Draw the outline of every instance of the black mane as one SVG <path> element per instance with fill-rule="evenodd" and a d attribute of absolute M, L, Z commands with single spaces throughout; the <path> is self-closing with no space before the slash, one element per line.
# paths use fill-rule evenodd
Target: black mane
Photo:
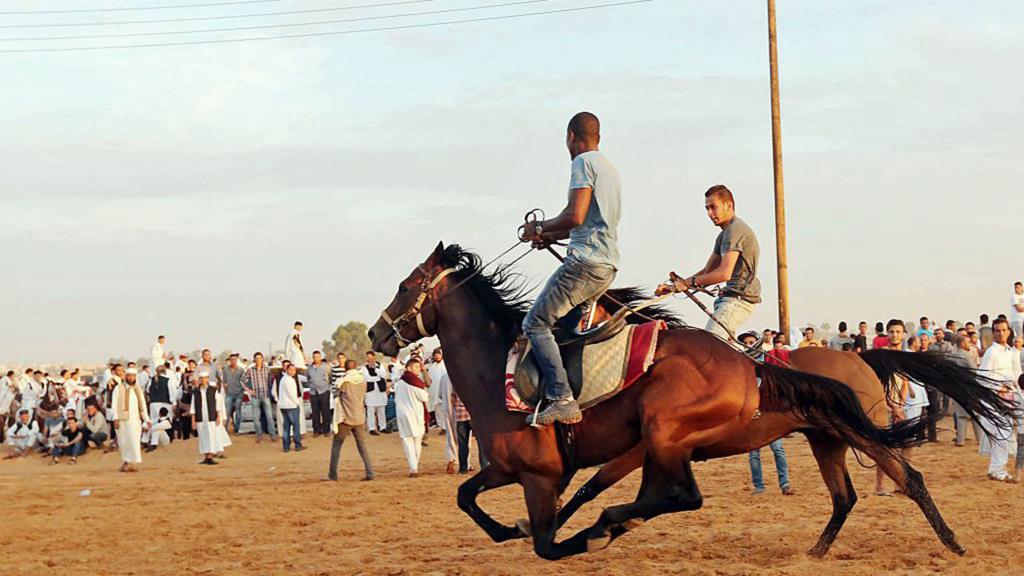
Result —
<path fill-rule="evenodd" d="M 481 257 L 453 243 L 445 248 L 441 258 L 442 265 L 457 269 L 456 277 L 461 281 L 470 278 L 465 285 L 480 301 L 483 306 L 493 315 L 493 320 L 503 328 L 519 330 L 523 320 L 533 301 L 525 297 L 529 289 L 525 284 L 523 276 L 510 270 L 509 266 L 500 266 L 491 273 L 482 272 Z"/>
<path fill-rule="evenodd" d="M 493 316 L 494 321 L 502 327 L 518 334 L 524 317 L 533 302 L 526 295 L 529 290 L 522 275 L 511 270 L 509 266 L 500 266 L 492 273 L 483 272 L 480 257 L 456 244 L 446 246 L 441 257 L 442 266 L 456 268 L 456 277 L 461 281 L 470 278 L 465 285 Z M 610 289 L 599 301 L 611 313 L 619 309 L 620 305 L 610 300 L 608 295 L 628 306 L 639 303 L 651 297 L 638 287 Z M 669 328 L 681 328 L 686 326 L 685 322 L 676 314 L 659 304 L 642 309 L 643 316 L 632 314 L 627 317 L 627 321 L 633 324 L 646 322 L 648 318 L 665 321 Z"/>

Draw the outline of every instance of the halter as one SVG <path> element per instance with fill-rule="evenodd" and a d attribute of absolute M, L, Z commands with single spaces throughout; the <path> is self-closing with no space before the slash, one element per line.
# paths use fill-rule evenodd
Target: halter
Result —
<path fill-rule="evenodd" d="M 417 339 L 433 336 L 426 329 L 423 322 L 422 310 L 430 297 L 433 289 L 445 278 L 457 270 L 453 268 L 447 268 L 438 274 L 435 278 L 431 279 L 428 272 L 421 264 L 416 267 L 423 274 L 424 278 L 420 285 L 420 292 L 413 306 L 408 310 L 396 318 L 392 319 L 386 309 L 381 313 L 381 317 L 390 327 L 400 347 L 404 347 L 414 342 L 414 340 L 409 340 L 401 335 L 401 329 L 413 319 L 420 335 Z"/>

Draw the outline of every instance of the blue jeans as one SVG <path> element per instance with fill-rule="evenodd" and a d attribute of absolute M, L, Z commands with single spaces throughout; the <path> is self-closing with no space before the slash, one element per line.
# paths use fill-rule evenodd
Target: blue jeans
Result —
<path fill-rule="evenodd" d="M 265 416 L 269 435 L 276 436 L 276 427 L 275 422 L 276 420 L 270 398 L 265 398 L 261 399 L 253 398 L 251 401 L 255 431 L 257 438 L 262 438 L 263 432 L 263 428 L 261 420 L 261 414 Z"/>
<path fill-rule="evenodd" d="M 300 419 L 300 412 L 298 408 L 281 409 L 282 417 L 282 439 L 284 451 L 290 450 L 292 441 L 294 441 L 296 448 L 302 447 L 301 438 L 299 417 Z"/>
<path fill-rule="evenodd" d="M 522 329 L 531 342 L 533 353 L 541 373 L 541 386 L 547 399 L 556 400 L 572 398 L 571 392 L 559 349 L 551 330 L 559 320 L 574 311 L 579 314 L 577 307 L 598 297 L 611 285 L 617 270 L 611 265 L 594 265 L 583 263 L 570 255 L 548 281 L 524 319 Z"/>
<path fill-rule="evenodd" d="M 754 309 L 754 304 L 733 296 L 720 296 L 714 301 L 713 318 L 708 319 L 706 330 L 715 334 L 728 341 L 730 337 L 719 323 L 723 324 L 729 328 L 738 339 L 739 329 L 745 321 L 749 319 Z"/>
<path fill-rule="evenodd" d="M 84 453 L 86 444 L 84 440 L 83 440 L 64 448 L 54 446 L 51 453 L 53 457 L 67 456 L 76 457 Z"/>
<path fill-rule="evenodd" d="M 225 399 L 226 407 L 225 405 L 226 411 L 233 425 L 234 430 L 236 434 L 238 433 L 242 417 L 242 411 L 243 396 L 241 392 L 236 394 L 227 394 Z"/>
<path fill-rule="evenodd" d="M 780 488 L 785 488 L 789 485 L 788 476 L 788 467 L 785 453 L 781 438 L 769 444 L 774 456 L 778 476 Z M 760 448 L 749 452 L 749 458 L 752 481 L 755 489 L 763 491 L 765 488 L 760 453 Z"/>

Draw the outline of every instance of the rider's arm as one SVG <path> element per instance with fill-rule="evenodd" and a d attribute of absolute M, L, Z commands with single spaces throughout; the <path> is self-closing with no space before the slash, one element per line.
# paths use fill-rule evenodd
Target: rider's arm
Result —
<path fill-rule="evenodd" d="M 549 235 L 555 239 L 562 239 L 567 238 L 570 231 L 583 223 L 590 205 L 593 191 L 591 187 L 571 189 L 568 204 L 559 215 L 554 218 L 540 222 L 545 238 Z M 527 233 L 531 232 L 528 226 Z"/>
<path fill-rule="evenodd" d="M 703 271 L 693 277 L 693 283 L 699 286 L 705 286 L 717 284 L 728 281 L 732 277 L 732 273 L 738 260 L 740 253 L 739 251 L 728 251 L 722 256 L 714 255 L 713 258 L 718 256 L 718 262 L 712 269 Z M 713 260 L 709 260 L 710 265 Z"/>

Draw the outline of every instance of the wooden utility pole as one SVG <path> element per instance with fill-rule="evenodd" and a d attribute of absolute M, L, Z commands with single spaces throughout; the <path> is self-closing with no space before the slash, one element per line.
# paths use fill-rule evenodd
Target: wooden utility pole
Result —
<path fill-rule="evenodd" d="M 788 342 L 790 335 L 788 270 L 786 244 L 785 204 L 783 177 L 783 169 L 781 131 L 781 119 L 779 95 L 779 78 L 778 67 L 775 0 L 768 0 L 768 25 L 770 72 L 773 162 L 777 265 L 778 301 L 779 329 Z"/>

